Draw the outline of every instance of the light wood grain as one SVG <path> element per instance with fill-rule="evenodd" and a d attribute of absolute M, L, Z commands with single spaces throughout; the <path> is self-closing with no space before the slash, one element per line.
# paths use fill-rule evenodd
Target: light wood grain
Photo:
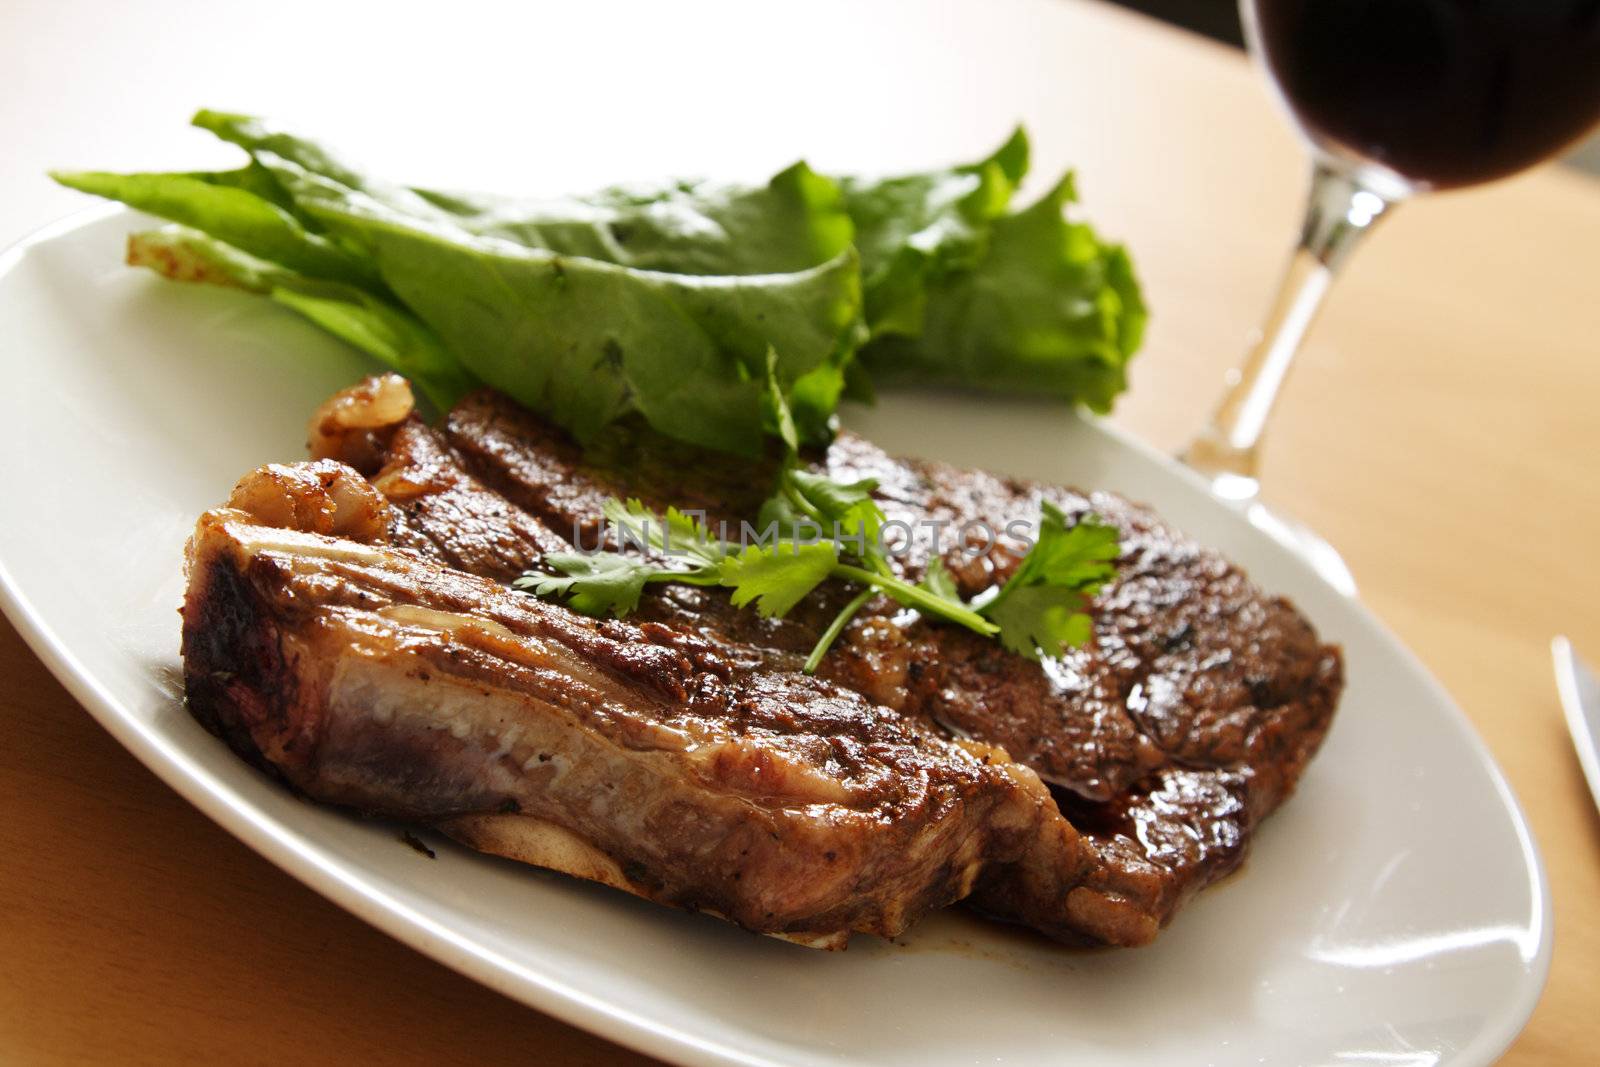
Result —
<path fill-rule="evenodd" d="M 0 39 L 0 65 L 20 88 L 0 96 L 0 130 L 16 148 L 0 190 L 0 239 L 10 239 L 80 203 L 32 177 L 48 165 L 166 166 L 217 161 L 177 130 L 185 111 L 201 102 L 311 116 L 386 161 L 441 180 L 514 187 L 552 178 L 537 136 L 509 143 L 506 122 L 548 109 L 555 144 L 601 121 L 620 132 L 560 171 L 561 183 L 692 167 L 758 172 L 804 146 L 844 163 L 903 166 L 983 146 L 1003 119 L 1021 115 L 1034 127 L 1042 169 L 1076 161 L 1094 219 L 1134 247 L 1157 316 L 1118 421 L 1165 448 L 1176 448 L 1197 425 L 1265 299 L 1297 211 L 1300 153 L 1252 71 L 1230 51 L 1093 4 L 1002 5 L 993 19 L 972 14 L 984 5 L 861 5 L 853 30 L 869 43 L 844 49 L 858 85 L 799 89 L 776 75 L 748 102 L 684 65 L 677 77 L 691 117 L 663 131 L 655 103 L 629 103 L 652 78 L 646 50 L 614 26 L 610 90 L 589 98 L 560 90 L 561 57 L 517 43 L 558 36 L 533 11 L 468 49 L 462 17 L 443 28 L 395 9 L 380 28 L 382 58 L 354 68 L 338 42 L 362 34 L 362 16 L 317 6 L 208 5 L 122 13 L 77 2 L 20 5 Z M 1529 813 L 1549 868 L 1558 919 L 1554 965 L 1546 996 L 1506 1063 L 1563 1065 L 1591 1058 L 1600 977 L 1600 827 L 1562 726 L 1549 669 L 1548 637 L 1559 630 L 1600 659 L 1600 300 L 1600 183 L 1548 169 L 1493 187 L 1407 205 L 1357 256 L 1313 337 L 1267 443 L 1268 498 L 1324 534 L 1347 555 L 1366 600 L 1450 688 L 1491 747 Z M 534 1062 L 553 1065 L 644 1062 L 465 981 L 368 928 L 294 882 L 210 824 L 119 749 L 48 675 L 8 625 L 0 625 L 0 805 L 0 1061 L 167 1063 L 227 1052 L 235 1062 Z M 825 32 L 792 15 L 792 49 L 820 48 Z M 445 140 L 441 150 L 403 149 L 414 123 Z M 798 77 L 809 61 L 779 49 L 763 60 Z M 283 56 L 302 48 L 297 75 L 284 84 Z M 301 30 L 314 9 L 324 29 L 308 43 Z M 534 54 L 557 75 L 535 78 Z M 470 102 L 476 122 L 453 122 Z"/>

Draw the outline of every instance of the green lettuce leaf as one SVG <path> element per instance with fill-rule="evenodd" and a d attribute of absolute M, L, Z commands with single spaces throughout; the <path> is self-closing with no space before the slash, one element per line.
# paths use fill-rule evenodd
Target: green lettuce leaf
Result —
<path fill-rule="evenodd" d="M 295 214 L 252 189 L 247 175 L 262 176 L 254 167 L 222 175 L 142 173 L 122 175 L 102 172 L 52 172 L 53 179 L 71 188 L 120 201 L 138 209 L 203 232 L 242 251 L 309 277 L 346 282 L 381 291 L 381 282 L 371 261 L 351 254 L 318 233 L 310 231 Z"/>
<path fill-rule="evenodd" d="M 253 117 L 201 111 L 193 122 L 252 153 L 283 184 L 316 200 L 320 189 L 363 194 L 400 216 L 454 226 L 480 236 L 500 238 L 528 247 L 650 271 L 706 276 L 790 273 L 805 270 L 837 257 L 851 245 L 854 230 L 838 184 L 798 162 L 776 175 L 765 186 L 742 186 L 699 179 L 611 187 L 589 195 L 539 200 L 466 192 L 444 192 L 385 183 L 336 158 L 328 149 Z M 324 179 L 326 184 L 306 187 L 305 174 Z"/>
<path fill-rule="evenodd" d="M 847 209 L 855 227 L 855 243 L 862 257 L 866 317 L 873 334 L 896 333 L 916 335 L 922 332 L 929 284 L 954 272 L 978 265 L 987 249 L 989 225 L 1004 215 L 1017 188 L 1028 169 L 1030 148 L 1025 132 L 1019 127 L 1008 141 L 987 158 L 976 163 L 948 169 L 881 179 L 840 178 Z"/>
<path fill-rule="evenodd" d="M 1125 385 L 1125 365 L 1138 344 L 1146 314 L 1127 254 L 1066 214 L 1074 196 L 1069 178 L 1026 210 L 1012 214 L 1011 201 L 1028 168 L 1029 145 L 1021 129 L 987 159 L 941 170 L 882 178 L 829 178 L 798 162 L 757 187 L 696 180 L 613 187 L 585 196 L 538 200 L 436 191 L 388 182 L 351 165 L 315 142 L 253 117 L 201 110 L 192 121 L 250 154 L 250 163 L 234 171 L 156 174 L 61 173 L 57 180 L 184 224 L 205 238 L 151 239 L 139 261 L 179 280 L 220 281 L 267 294 L 394 367 L 414 367 L 432 396 L 450 396 L 474 381 L 492 385 L 588 439 L 615 420 L 636 415 L 667 436 L 721 450 L 754 454 L 774 432 L 772 391 L 785 402 L 800 443 L 825 443 L 840 397 L 871 398 L 867 370 L 886 381 L 932 382 L 1053 395 L 1105 411 Z"/>
<path fill-rule="evenodd" d="M 449 353 L 436 336 L 410 313 L 357 287 L 312 280 L 297 280 L 276 285 L 270 294 L 275 301 L 288 307 L 335 336 L 370 355 L 418 384 L 438 411 L 446 411 L 479 384 Z"/>
<path fill-rule="evenodd" d="M 1126 365 L 1141 342 L 1147 313 L 1128 255 L 1123 247 L 1102 241 L 1089 225 L 1069 220 L 1067 209 L 1077 198 L 1070 175 L 1027 209 L 992 221 L 986 254 L 971 270 L 956 271 L 930 283 L 922 327 L 917 335 L 891 334 L 874 338 L 859 354 L 872 376 L 883 382 L 957 385 L 988 390 L 1055 396 L 1106 413 L 1126 386 Z"/>
<path fill-rule="evenodd" d="M 609 188 L 588 196 L 545 200 L 521 200 L 477 194 L 415 191 L 470 232 L 637 269 L 696 275 L 737 275 L 792 272 L 806 269 L 839 255 L 851 244 L 852 226 L 837 185 L 801 162 L 777 174 L 765 186 L 741 186 L 701 180 Z"/>
<path fill-rule="evenodd" d="M 717 449 L 754 455 L 762 445 L 765 354 L 771 337 L 783 337 L 776 374 L 785 386 L 817 368 L 832 366 L 857 319 L 859 295 L 853 252 L 798 274 L 710 277 L 645 272 L 458 232 L 446 235 L 396 219 L 381 221 L 323 203 L 316 210 L 330 226 L 362 242 L 402 302 L 431 327 L 474 375 L 524 404 L 557 419 L 583 441 L 632 410 L 670 437 Z M 812 424 L 801 430 L 813 439 L 823 429 Z"/>
<path fill-rule="evenodd" d="M 152 269 L 171 279 L 220 285 L 262 294 L 295 311 L 323 329 L 368 354 L 415 383 L 440 412 L 447 410 L 478 384 L 445 349 L 435 335 L 404 308 L 355 285 L 306 277 L 251 255 L 200 232 L 176 225 L 129 235 L 128 263 Z"/>
<path fill-rule="evenodd" d="M 557 234 L 574 239 L 585 231 L 488 225 L 482 216 L 449 209 L 417 191 L 368 179 L 320 148 L 251 119 L 203 112 L 197 122 L 246 147 L 288 193 L 297 211 L 372 262 L 387 285 L 475 377 L 559 421 L 583 441 L 631 411 L 668 436 L 724 451 L 754 454 L 761 449 L 768 352 L 776 353 L 775 377 L 784 390 L 808 382 L 791 408 L 806 440 L 825 441 L 838 387 L 819 383 L 819 376 L 839 380 L 858 339 L 860 312 L 859 269 L 843 228 L 849 222 L 809 171 L 791 167 L 758 193 L 715 193 L 694 226 L 737 217 L 769 224 L 761 234 L 737 227 L 722 256 L 708 244 L 694 267 L 713 270 L 765 246 L 790 261 L 838 248 L 833 257 L 789 272 L 774 272 L 778 260 L 761 264 L 762 273 L 714 274 L 642 269 L 521 241 Z M 648 244 L 686 247 L 684 233 L 663 223 L 647 230 Z M 591 226 L 580 248 L 591 252 L 600 232 Z M 672 192 L 680 209 L 693 197 L 681 186 Z M 661 213 L 667 222 L 686 216 L 681 210 Z"/>

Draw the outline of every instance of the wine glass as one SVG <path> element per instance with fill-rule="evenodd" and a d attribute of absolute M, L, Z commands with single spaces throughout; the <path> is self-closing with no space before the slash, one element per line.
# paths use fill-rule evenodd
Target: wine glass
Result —
<path fill-rule="evenodd" d="M 1216 496 L 1246 506 L 1252 521 L 1306 556 L 1333 584 L 1353 594 L 1355 585 L 1337 552 L 1313 533 L 1259 505 L 1258 455 L 1264 429 L 1297 351 L 1341 265 L 1364 236 L 1401 201 L 1424 191 L 1474 184 L 1506 176 L 1559 152 L 1600 120 L 1600 0 L 1240 0 L 1249 48 L 1266 69 L 1282 103 L 1312 152 L 1311 185 L 1301 234 L 1261 332 L 1229 384 L 1208 424 L 1180 457 L 1208 479 Z"/>

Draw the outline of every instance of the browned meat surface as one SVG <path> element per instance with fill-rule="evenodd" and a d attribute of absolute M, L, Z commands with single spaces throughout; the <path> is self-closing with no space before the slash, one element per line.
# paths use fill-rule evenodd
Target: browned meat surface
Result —
<path fill-rule="evenodd" d="M 1060 937 L 1126 945 L 1146 944 L 1192 894 L 1239 864 L 1257 823 L 1286 798 L 1327 730 L 1342 684 L 1341 658 L 1286 601 L 1261 594 L 1237 567 L 1171 529 L 1149 510 L 1106 493 L 1084 494 L 941 465 L 892 459 L 866 441 L 845 434 L 816 464 L 839 478 L 873 477 L 886 514 L 926 533 L 926 521 L 1005 523 L 1036 518 L 1041 496 L 1075 515 L 1093 511 L 1122 530 L 1121 576 L 1095 599 L 1095 641 L 1060 658 L 1033 664 L 968 631 L 927 623 L 885 601 L 868 607 L 824 662 L 820 680 L 804 679 L 797 667 L 849 590 L 826 588 L 782 620 L 764 620 L 713 590 L 655 585 L 630 623 L 595 623 L 511 594 L 509 602 L 574 628 L 718 663 L 723 686 L 736 681 L 758 694 L 740 707 L 787 706 L 818 693 L 951 753 L 981 751 L 987 774 L 1035 800 L 1043 795 L 1031 770 L 1049 782 L 1061 818 L 1015 817 L 1017 800 L 978 801 L 990 784 L 960 794 L 962 811 L 985 829 L 967 829 L 961 865 L 911 891 L 904 876 L 893 891 L 905 915 L 964 896 L 981 909 Z M 352 430 L 325 434 L 317 453 L 354 462 L 389 502 L 382 535 L 406 566 L 435 566 L 462 582 L 505 581 L 576 539 L 593 545 L 603 500 L 636 495 L 654 508 L 693 507 L 733 524 L 751 517 L 769 488 L 772 466 L 707 455 L 642 433 L 621 429 L 584 454 L 559 431 L 493 393 L 468 398 L 436 430 L 395 409 L 392 389 L 366 385 L 318 414 Z M 525 830 L 519 839 L 486 815 L 470 826 L 456 819 L 453 832 L 476 846 L 643 892 L 614 874 L 650 843 L 577 830 L 588 851 L 579 854 Z M 948 539 L 944 560 L 968 596 L 1006 577 L 1022 548 L 1005 539 L 973 558 Z M 360 503 L 281 506 L 259 491 L 256 512 L 285 518 L 327 513 L 364 530 L 373 524 Z M 755 929 L 750 910 L 710 901 L 697 881 L 688 895 L 645 891 L 656 899 L 722 911 Z M 843 920 L 836 905 L 828 929 L 893 929 L 883 918 Z M 912 578 L 927 566 L 930 544 L 923 535 L 902 564 Z M 786 929 L 824 942 L 837 937 L 793 918 Z M 304 528 L 360 538 L 327 516 Z M 347 495 L 345 472 L 328 483 L 330 495 Z M 225 710 L 233 696 L 219 692 L 211 705 Z M 659 713 L 634 701 L 645 718 Z"/>
<path fill-rule="evenodd" d="M 905 619 L 887 600 L 861 615 L 823 667 L 823 674 L 889 707 L 922 717 L 954 733 L 998 744 L 1056 786 L 1064 808 L 1098 852 L 1098 869 L 1070 901 L 1044 898 L 1001 878 L 986 880 L 974 902 L 1053 933 L 1123 944 L 1148 942 L 1189 895 L 1238 866 L 1254 826 L 1285 799 L 1327 730 L 1343 682 L 1340 657 L 1287 601 L 1263 595 L 1236 566 L 1169 527 L 1149 510 L 1107 493 L 1081 493 L 933 463 L 899 460 L 847 433 L 816 464 L 841 480 L 875 478 L 884 512 L 919 532 L 903 567 L 914 578 L 927 566 L 932 521 L 955 531 L 972 519 L 995 527 L 1036 517 L 1041 496 L 1076 516 L 1092 510 L 1121 529 L 1124 548 L 1119 579 L 1095 600 L 1095 642 L 1057 659 L 1033 664 L 966 630 Z M 601 502 L 634 495 L 656 508 L 691 503 L 715 522 L 750 518 L 769 489 L 770 468 L 707 456 L 642 433 L 619 432 L 586 454 L 552 426 L 492 393 L 472 396 L 448 415 L 444 435 L 460 467 L 554 531 L 593 544 Z M 847 593 L 836 589 L 774 622 L 734 608 L 716 591 L 664 586 L 645 600 L 642 615 L 710 637 L 769 649 L 776 664 L 806 653 Z M 1010 575 L 1022 546 L 1004 538 L 975 559 L 946 537 L 944 561 L 969 596 Z"/>
<path fill-rule="evenodd" d="M 1049 856 L 1044 872 L 1070 885 L 1088 863 L 1088 853 L 1037 777 L 986 744 L 948 740 L 914 718 L 877 706 L 849 689 L 793 672 L 742 668 L 716 644 L 657 625 L 593 621 L 387 543 L 388 505 L 353 470 L 326 461 L 265 469 L 244 479 L 228 507 L 202 516 L 191 544 L 183 639 L 191 711 L 239 751 L 313 798 L 391 817 L 432 823 L 473 845 L 610 884 L 663 903 L 717 912 L 750 929 L 817 945 L 836 946 L 853 930 L 894 936 L 925 911 L 966 897 L 982 871 Z"/>

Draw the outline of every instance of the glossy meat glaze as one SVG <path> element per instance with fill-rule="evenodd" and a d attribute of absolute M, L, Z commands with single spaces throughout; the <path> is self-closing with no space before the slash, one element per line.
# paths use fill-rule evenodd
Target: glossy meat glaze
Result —
<path fill-rule="evenodd" d="M 884 600 L 859 615 L 813 679 L 799 672 L 804 656 L 850 590 L 826 588 L 781 620 L 764 620 L 714 590 L 652 585 L 639 614 L 625 622 L 592 620 L 506 590 L 503 583 L 574 540 L 593 545 L 606 497 L 702 509 L 713 523 L 750 518 L 770 487 L 771 467 L 699 452 L 626 429 L 583 451 L 549 424 L 490 392 L 468 398 L 435 429 L 411 414 L 403 382 L 389 375 L 335 396 L 311 422 L 316 463 L 267 468 L 245 478 L 227 508 L 203 517 L 192 545 L 184 640 L 191 708 L 236 748 L 314 798 L 437 825 L 470 844 L 681 906 L 717 912 L 751 929 L 832 948 L 855 930 L 892 935 L 926 910 L 959 900 L 1058 937 L 1132 946 L 1150 941 L 1188 897 L 1241 862 L 1254 826 L 1287 797 L 1327 729 L 1343 682 L 1340 657 L 1285 600 L 1265 596 L 1235 567 L 1127 501 L 891 457 L 847 434 L 815 463 L 839 479 L 875 478 L 884 512 L 918 532 L 900 564 L 913 579 L 927 565 L 935 526 L 1032 519 L 1045 496 L 1074 516 L 1093 511 L 1123 531 L 1119 579 L 1095 598 L 1093 643 L 1035 664 L 965 630 L 927 623 Z M 1023 547 L 1002 537 L 976 555 L 948 542 L 942 556 L 967 596 L 1005 578 Z"/>

